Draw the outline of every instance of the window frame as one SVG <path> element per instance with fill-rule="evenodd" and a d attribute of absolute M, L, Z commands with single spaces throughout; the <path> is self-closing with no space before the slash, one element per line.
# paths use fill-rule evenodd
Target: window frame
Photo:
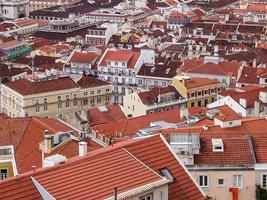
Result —
<path fill-rule="evenodd" d="M 219 177 L 217 180 L 217 186 L 220 187 L 225 187 L 225 183 L 226 179 L 222 177 Z M 223 184 L 219 184 L 219 180 L 223 180 Z"/>
<path fill-rule="evenodd" d="M 200 187 L 204 188 L 208 188 L 209 186 L 209 176 L 207 175 L 199 175 L 198 180 L 199 178 L 198 182 Z M 204 184 L 205 182 L 205 178 L 203 181 L 202 179 L 203 184 L 201 186 L 201 180 L 200 182 L 201 178 L 202 177 L 204 177 L 202 178 L 207 177 L 207 182 L 208 183 Z"/>
<path fill-rule="evenodd" d="M 233 174 L 233 179 L 232 186 L 240 189 L 243 189 L 244 185 L 244 179 L 242 174 Z M 235 180 L 235 177 L 239 177 L 237 176 L 241 176 L 241 186 L 238 186 L 238 180 L 237 178 L 237 183 L 236 181 L 237 185 L 234 184 Z"/>

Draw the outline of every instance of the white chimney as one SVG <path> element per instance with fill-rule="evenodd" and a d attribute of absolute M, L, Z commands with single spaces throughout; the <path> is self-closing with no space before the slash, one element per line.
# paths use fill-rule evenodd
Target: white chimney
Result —
<path fill-rule="evenodd" d="M 188 119 L 188 109 L 187 108 L 181 107 L 180 110 L 180 118 L 184 118 Z"/>
<path fill-rule="evenodd" d="M 242 97 L 239 101 L 239 104 L 245 108 L 247 107 L 247 103 L 246 99 L 242 99 Z"/>
<path fill-rule="evenodd" d="M 87 142 L 82 141 L 80 142 L 79 143 L 79 156 L 82 156 L 80 157 L 85 156 L 87 155 Z"/>

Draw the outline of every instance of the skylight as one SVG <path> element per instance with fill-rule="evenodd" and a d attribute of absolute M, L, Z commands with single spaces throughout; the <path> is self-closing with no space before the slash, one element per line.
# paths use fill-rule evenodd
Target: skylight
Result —
<path fill-rule="evenodd" d="M 160 171 L 164 177 L 170 180 L 174 180 L 174 178 L 170 172 L 167 168 L 163 168 L 161 169 L 160 170 Z"/>

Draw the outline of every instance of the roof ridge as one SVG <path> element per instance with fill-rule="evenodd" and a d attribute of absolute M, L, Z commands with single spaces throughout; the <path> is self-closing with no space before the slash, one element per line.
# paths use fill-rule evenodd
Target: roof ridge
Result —
<path fill-rule="evenodd" d="M 29 119 L 31 120 L 29 120 L 27 125 L 24 130 L 24 132 L 21 138 L 20 139 L 19 143 L 18 143 L 16 148 L 15 151 L 16 151 L 22 141 L 23 136 L 24 138 L 25 133 L 28 128 L 30 123 L 32 120 L 32 118 Z"/>
<path fill-rule="evenodd" d="M 143 162 L 130 152 L 124 147 L 122 149 L 125 151 L 131 156 L 138 161 L 148 169 L 150 170 L 155 174 L 161 178 L 163 179 L 166 178 L 159 175 L 159 174 L 147 165 Z"/>

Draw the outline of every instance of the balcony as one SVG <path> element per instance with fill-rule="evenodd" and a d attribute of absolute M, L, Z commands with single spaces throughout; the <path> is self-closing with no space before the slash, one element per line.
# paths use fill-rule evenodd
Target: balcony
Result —
<path fill-rule="evenodd" d="M 135 73 L 128 72 L 130 73 L 124 72 L 117 73 L 115 72 L 111 72 L 99 71 L 98 73 L 101 75 L 105 75 L 120 76 L 131 77 L 135 77 Z"/>
<path fill-rule="evenodd" d="M 180 98 L 182 99 L 177 99 L 169 101 L 161 102 L 150 105 L 148 105 L 148 109 L 151 110 L 158 108 L 172 106 L 181 104 L 186 103 L 187 99 L 185 98 Z"/>

